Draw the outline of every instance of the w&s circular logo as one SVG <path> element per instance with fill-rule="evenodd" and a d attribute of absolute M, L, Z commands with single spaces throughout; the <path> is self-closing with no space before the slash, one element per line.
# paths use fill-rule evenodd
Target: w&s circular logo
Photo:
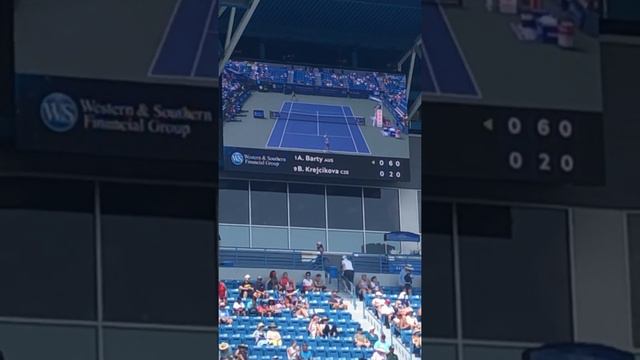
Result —
<path fill-rule="evenodd" d="M 244 157 L 241 153 L 237 152 L 235 152 L 231 154 L 231 160 L 233 164 L 237 166 L 242 165 L 244 161 Z"/>
<path fill-rule="evenodd" d="M 79 115 L 77 106 L 73 99 L 67 95 L 62 93 L 52 93 L 43 98 L 40 108 L 40 113 L 41 119 L 46 126 L 51 130 L 59 133 L 68 131 L 72 129 L 76 123 Z"/>

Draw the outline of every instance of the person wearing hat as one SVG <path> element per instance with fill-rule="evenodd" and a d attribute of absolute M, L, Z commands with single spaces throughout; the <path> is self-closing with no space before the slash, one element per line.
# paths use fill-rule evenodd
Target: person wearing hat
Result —
<path fill-rule="evenodd" d="M 387 353 L 386 360 L 398 360 L 398 356 L 394 353 L 394 346 L 392 345 L 390 346 L 389 347 L 389 352 Z"/>
<path fill-rule="evenodd" d="M 245 305 L 242 298 L 240 297 L 238 297 L 234 303 L 233 306 L 233 310 L 236 315 L 241 316 L 246 316 L 246 310 Z"/>
<path fill-rule="evenodd" d="M 227 342 L 223 342 L 219 344 L 219 359 L 223 360 L 221 359 L 227 360 L 232 358 L 232 356 L 229 345 Z"/>
<path fill-rule="evenodd" d="M 273 323 L 269 325 L 268 330 L 266 334 L 267 341 L 269 345 L 274 346 L 282 346 L 282 338 L 280 332 L 279 332 L 276 324 L 274 323 Z"/>
<path fill-rule="evenodd" d="M 321 322 L 320 318 L 317 314 L 313 314 L 307 327 L 307 328 L 309 335 L 310 338 L 315 338 L 322 335 Z"/>
<path fill-rule="evenodd" d="M 267 343 L 266 334 L 264 329 L 265 327 L 264 325 L 261 321 L 257 326 L 255 331 L 253 332 L 252 336 L 255 340 L 256 345 L 258 346 L 262 346 L 267 345 Z"/>
<path fill-rule="evenodd" d="M 320 321 L 319 326 L 319 331 L 322 337 L 325 338 L 332 337 L 336 337 L 338 336 L 338 332 L 337 327 L 334 323 L 330 323 L 329 319 L 327 316 L 323 316 Z"/>
<path fill-rule="evenodd" d="M 375 308 L 376 312 L 377 312 L 382 305 L 384 305 L 385 301 L 383 293 L 379 291 L 375 293 L 375 297 L 376 298 L 372 299 L 371 305 Z"/>
<path fill-rule="evenodd" d="M 236 360 L 248 360 L 248 345 L 244 344 L 239 344 L 234 355 Z"/>
<path fill-rule="evenodd" d="M 399 277 L 399 285 L 404 288 L 407 284 L 412 285 L 412 280 L 413 280 L 412 276 L 413 266 L 410 264 L 406 264 L 402 270 L 401 271 Z"/>
<path fill-rule="evenodd" d="M 352 262 L 350 261 L 346 255 L 342 256 L 341 266 L 342 276 L 347 280 L 346 283 L 346 287 L 350 293 L 352 289 L 351 286 L 354 285 L 354 270 Z"/>
<path fill-rule="evenodd" d="M 337 293 L 335 290 L 333 290 L 329 299 L 328 300 L 329 305 L 332 310 L 347 310 L 349 306 L 348 305 Z"/>

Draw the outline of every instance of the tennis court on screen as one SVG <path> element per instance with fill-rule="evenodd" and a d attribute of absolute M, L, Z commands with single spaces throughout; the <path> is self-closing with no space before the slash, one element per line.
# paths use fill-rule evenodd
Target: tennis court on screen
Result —
<path fill-rule="evenodd" d="M 162 40 L 150 68 L 149 75 L 165 77 L 196 78 L 212 79 L 217 77 L 217 65 L 218 52 L 216 0 L 178 0 L 175 6 L 174 11 L 168 23 Z"/>
<path fill-rule="evenodd" d="M 317 104 L 287 101 L 283 103 L 268 140 L 267 147 L 272 148 L 302 149 L 315 150 L 328 150 L 332 152 L 344 152 L 366 154 L 370 154 L 369 147 L 359 127 L 357 119 L 350 106 Z"/>

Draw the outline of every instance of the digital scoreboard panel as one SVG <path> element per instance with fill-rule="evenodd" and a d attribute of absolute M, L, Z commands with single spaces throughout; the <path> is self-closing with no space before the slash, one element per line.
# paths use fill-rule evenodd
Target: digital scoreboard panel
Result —
<path fill-rule="evenodd" d="M 599 185 L 604 183 L 604 156 L 602 130 L 602 114 L 595 112 L 566 111 L 441 103 L 429 103 L 423 127 L 423 150 L 426 174 L 441 176 L 482 178 L 489 179 L 585 185 Z"/>
<path fill-rule="evenodd" d="M 587 185 L 604 184 L 604 157 L 601 76 L 600 67 L 599 20 L 603 5 L 597 0 L 561 0 L 557 1 L 526 1 L 501 4 L 465 1 L 464 6 L 455 5 L 443 6 L 441 2 L 423 2 L 423 23 L 420 53 L 423 62 L 422 75 L 423 91 L 421 113 L 423 140 L 424 173 L 438 176 Z"/>
<path fill-rule="evenodd" d="M 397 74 L 249 61 L 232 60 L 225 65 L 221 80 L 223 132 L 224 149 L 222 161 L 225 171 L 236 171 L 333 178 L 396 181 L 409 181 L 409 143 L 407 113 L 406 76 Z"/>

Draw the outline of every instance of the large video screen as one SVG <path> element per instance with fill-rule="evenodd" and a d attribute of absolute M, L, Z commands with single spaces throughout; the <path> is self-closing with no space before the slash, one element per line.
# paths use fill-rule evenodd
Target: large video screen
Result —
<path fill-rule="evenodd" d="M 428 171 L 441 175 L 465 175 L 506 179 L 563 181 L 573 183 L 599 183 L 603 182 L 602 131 L 602 107 L 599 32 L 599 22 L 602 6 L 599 0 L 510 0 L 488 1 L 460 0 L 430 0 L 423 4 L 422 55 L 424 92 L 422 112 L 427 151 L 433 154 Z M 447 154 L 456 154 L 456 159 L 447 158 Z"/>
<path fill-rule="evenodd" d="M 222 109 L 225 170 L 347 178 L 404 181 L 409 180 L 409 148 L 407 110 L 407 87 L 405 75 L 379 72 L 323 68 L 311 66 L 276 64 L 251 61 L 233 60 L 226 63 L 221 77 Z"/>
<path fill-rule="evenodd" d="M 218 106 L 217 82 L 219 42 L 217 28 L 218 0 L 142 0 L 135 3 L 105 0 L 66 0 L 60 1 L 32 0 L 15 2 L 15 59 L 18 145 L 24 149 L 129 157 L 203 161 L 215 161 Z"/>

